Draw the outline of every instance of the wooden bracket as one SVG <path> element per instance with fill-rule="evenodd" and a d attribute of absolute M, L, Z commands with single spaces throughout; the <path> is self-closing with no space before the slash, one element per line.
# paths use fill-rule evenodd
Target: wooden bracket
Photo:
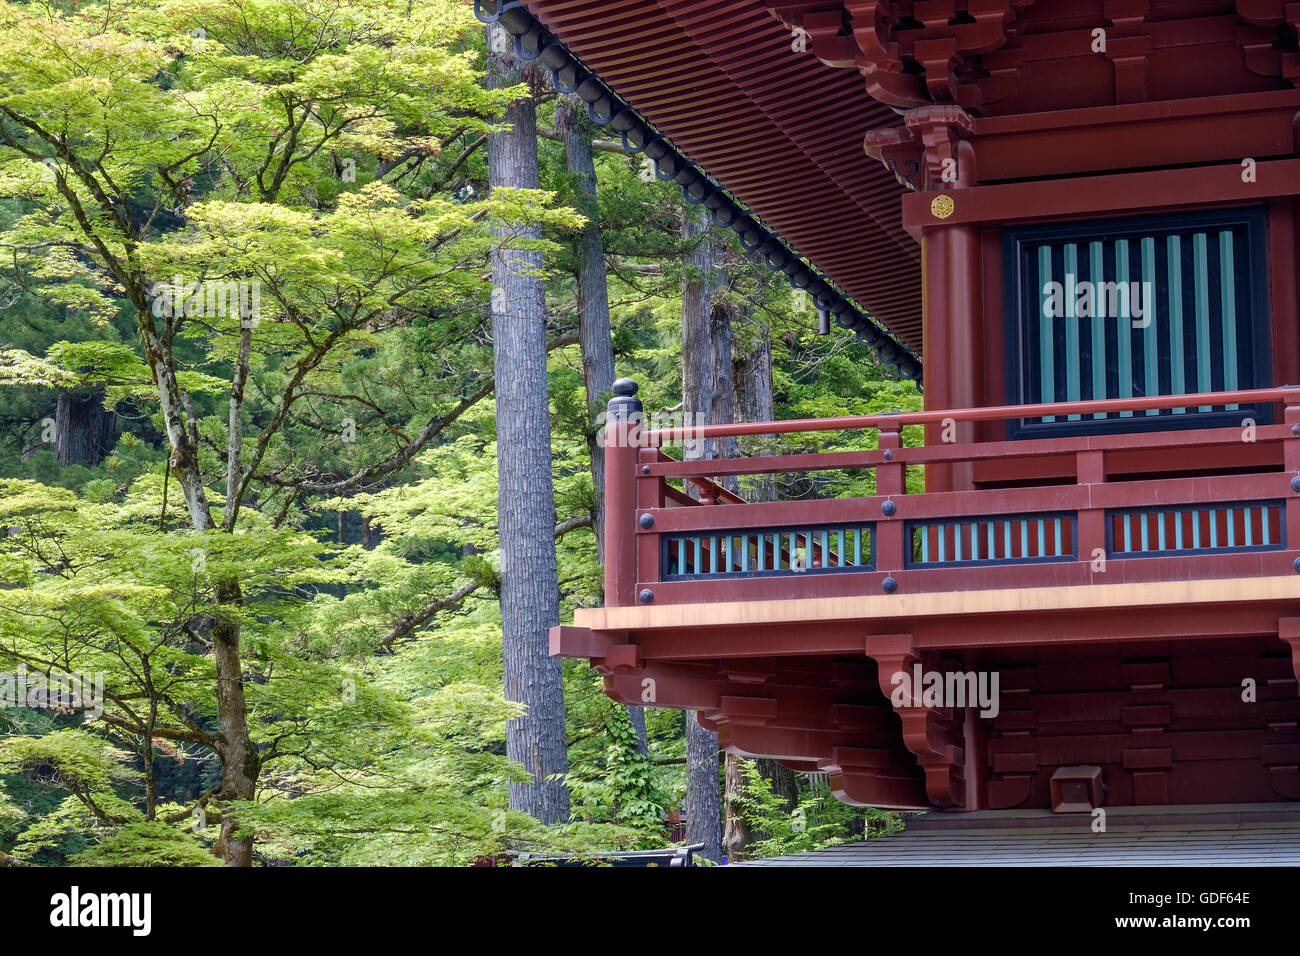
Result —
<path fill-rule="evenodd" d="M 896 706 L 900 689 L 904 689 L 919 664 L 923 673 L 945 670 L 937 654 L 918 651 L 910 634 L 869 635 L 866 639 L 866 654 L 877 662 L 877 682 L 885 697 L 896 702 L 895 711 L 901 719 L 904 744 L 915 756 L 925 774 L 927 795 L 936 806 L 947 808 L 965 807 L 967 803 L 964 773 L 965 742 L 962 724 L 951 708 L 925 706 L 918 694 L 904 700 L 902 706 Z"/>

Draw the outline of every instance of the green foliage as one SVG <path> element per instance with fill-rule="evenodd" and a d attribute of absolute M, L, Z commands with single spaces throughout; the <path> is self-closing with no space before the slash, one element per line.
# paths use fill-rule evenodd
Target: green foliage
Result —
<path fill-rule="evenodd" d="M 747 849 L 756 857 L 778 856 L 811 851 L 872 837 L 887 835 L 902 831 L 902 816 L 897 813 L 852 806 L 837 801 L 828 788 L 811 788 L 801 792 L 797 806 L 789 811 L 783 798 L 773 792 L 771 784 L 759 771 L 754 761 L 744 760 L 742 766 L 744 786 L 733 799 L 736 811 L 744 817 L 753 832 L 760 836 Z"/>
<path fill-rule="evenodd" d="M 221 866 L 220 862 L 204 847 L 191 837 L 160 821 L 151 821 L 130 824 L 118 829 L 98 844 L 71 856 L 68 862 L 78 866 L 109 867 L 119 866 L 176 867 Z"/>
<path fill-rule="evenodd" d="M 603 759 L 584 763 L 581 768 L 567 777 L 570 787 L 574 818 L 598 822 L 613 822 L 644 831 L 650 836 L 647 847 L 661 844 L 663 827 L 670 800 L 648 754 L 639 752 L 637 735 L 624 707 L 611 706 L 605 727 L 610 742 Z"/>
<path fill-rule="evenodd" d="M 648 753 L 639 753 L 631 722 L 582 662 L 564 663 L 573 823 L 548 828 L 506 807 L 506 784 L 526 773 L 505 757 L 505 722 L 519 713 L 502 688 L 495 423 L 488 311 L 490 256 L 503 242 L 543 252 L 552 341 L 570 341 L 578 323 L 573 265 L 583 217 L 597 218 L 606 245 L 618 372 L 638 378 L 648 411 L 680 403 L 683 201 L 673 185 L 641 179 L 639 158 L 599 152 L 597 203 L 579 195 L 558 143 L 541 140 L 541 190 L 488 190 L 482 140 L 520 89 L 489 90 L 482 82 L 482 37 L 467 3 L 431 0 L 396 8 L 384 0 L 265 0 L 228 6 L 201 0 L 41 5 L 0 1 L 0 376 L 0 670 L 102 679 L 102 698 L 64 713 L 40 705 L 0 710 L 0 849 L 42 865 L 211 865 L 218 822 L 228 813 L 257 838 L 258 861 L 316 865 L 468 864 L 522 849 L 576 851 L 662 844 L 684 786 L 682 714 L 646 710 Z M 718 303 L 733 314 L 738 355 L 770 338 L 779 419 L 919 408 L 916 389 L 889 379 L 847 332 L 816 338 L 785 284 L 732 249 Z M 590 468 L 595 427 L 576 345 L 549 353 L 556 522 L 577 525 L 557 539 L 563 613 L 602 602 L 602 576 L 589 519 L 598 499 Z M 260 762 L 255 799 L 223 798 L 213 628 L 236 623 L 250 734 Z M 797 832 L 755 782 L 749 793 L 768 853 L 835 841 L 865 815 L 810 793 L 801 805 L 812 824 Z M 53 448 L 61 395 L 96 401 L 114 413 L 105 455 L 70 463 Z M 776 476 L 787 498 L 871 494 L 869 474 Z M 869 448 L 875 435 L 788 436 L 786 451 Z M 213 308 L 206 290 L 256 285 L 258 309 Z M 177 440 L 194 445 L 193 477 L 178 463 Z M 196 494 L 207 500 L 211 527 L 194 516 Z"/>

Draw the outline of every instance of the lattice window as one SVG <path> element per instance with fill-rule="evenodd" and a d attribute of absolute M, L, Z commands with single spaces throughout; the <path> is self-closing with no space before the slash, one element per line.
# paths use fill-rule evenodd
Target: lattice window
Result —
<path fill-rule="evenodd" d="M 1239 210 L 1013 229 L 1005 231 L 1007 324 L 1008 400 L 1014 404 L 1154 396 L 1267 387 L 1271 378 L 1267 319 L 1265 221 L 1262 209 Z M 1026 419 L 1012 425 L 1012 437 L 1238 424 L 1246 417 L 1265 423 L 1269 409 L 1223 405 Z"/>

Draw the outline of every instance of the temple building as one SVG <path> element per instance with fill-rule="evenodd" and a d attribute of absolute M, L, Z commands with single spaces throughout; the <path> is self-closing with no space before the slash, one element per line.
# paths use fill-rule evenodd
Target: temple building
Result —
<path fill-rule="evenodd" d="M 1300 186 L 1300 4 L 1268 0 L 927 0 L 908 2 L 699 0 L 479 0 L 480 17 L 496 19 L 606 126 L 818 305 L 924 388 L 925 412 L 871 417 L 708 426 L 701 437 L 877 428 L 878 447 L 868 451 L 677 461 L 663 453 L 681 430 L 642 428 L 634 383 L 620 382 L 607 425 L 607 601 L 551 632 L 553 653 L 590 660 L 616 701 L 693 710 L 729 750 L 827 774 L 840 800 L 878 807 L 971 811 L 1251 805 L 1300 799 L 1300 368 L 1297 221 Z M 871 497 L 751 502 L 723 490 L 723 476 L 842 470 L 874 472 Z M 924 445 L 906 446 L 900 430 L 924 425 Z"/>

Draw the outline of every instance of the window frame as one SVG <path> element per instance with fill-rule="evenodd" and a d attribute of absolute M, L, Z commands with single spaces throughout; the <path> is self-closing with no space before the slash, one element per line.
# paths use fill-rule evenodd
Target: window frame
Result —
<path fill-rule="evenodd" d="M 1167 214 L 1154 214 L 1005 227 L 1003 231 L 1003 293 L 1005 364 L 1005 400 L 1008 405 L 1038 404 L 1024 400 L 1029 331 L 1024 305 L 1029 291 L 1037 304 L 1041 291 L 1028 285 L 1031 278 L 1024 269 L 1025 246 L 1085 241 L 1111 241 L 1163 232 L 1208 231 L 1225 227 L 1245 227 L 1247 309 L 1254 382 L 1240 385 L 1239 389 L 1269 387 L 1273 374 L 1271 317 L 1268 280 L 1268 225 L 1266 205 L 1255 205 Z M 1186 414 L 1097 419 L 1086 417 L 1078 421 L 1030 422 L 1025 419 L 1013 419 L 1006 424 L 1007 440 L 1241 426 L 1242 419 L 1253 418 L 1256 424 L 1272 424 L 1274 410 L 1269 402 L 1240 405 L 1236 410 L 1190 411 Z M 1041 306 L 1035 305 L 1032 314 L 1036 317 Z"/>

